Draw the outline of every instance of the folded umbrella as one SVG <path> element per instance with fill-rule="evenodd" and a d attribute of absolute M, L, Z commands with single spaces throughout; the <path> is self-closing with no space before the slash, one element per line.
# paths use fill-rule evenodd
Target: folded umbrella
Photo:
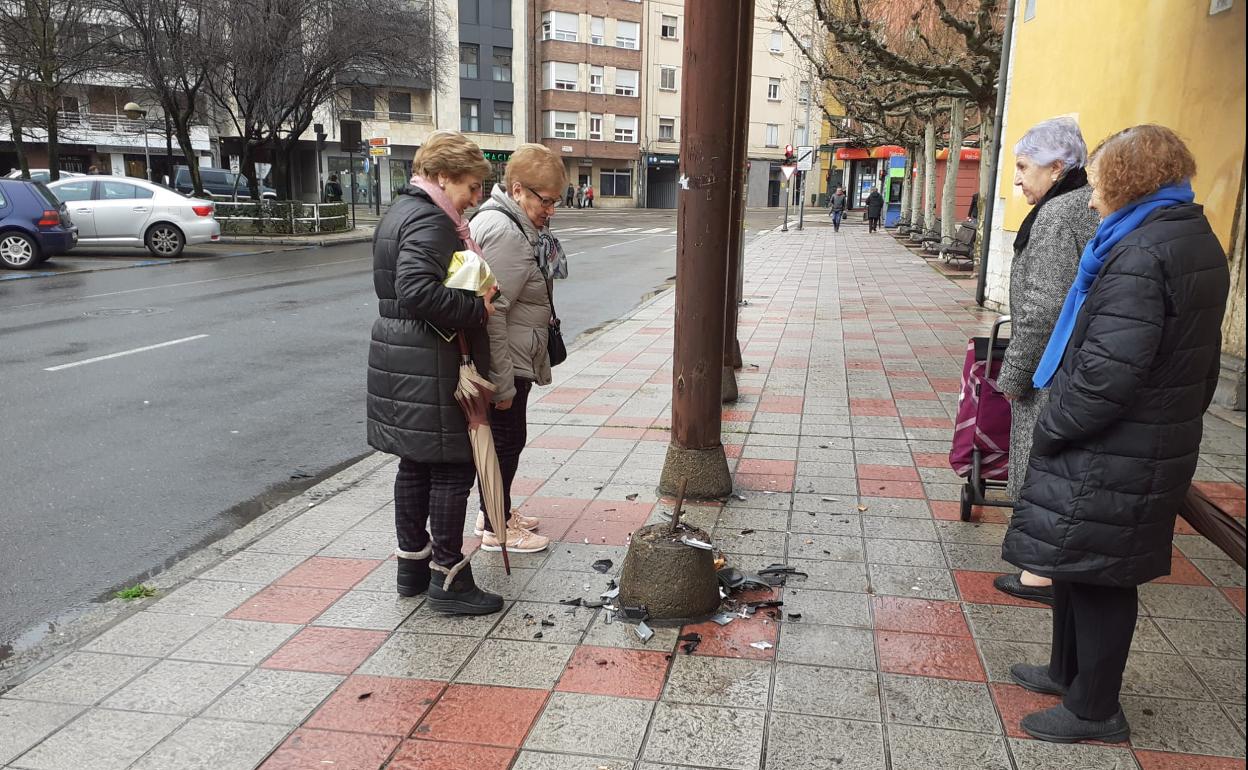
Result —
<path fill-rule="evenodd" d="M 1241 567 L 1245 567 L 1246 536 L 1244 523 L 1232 516 L 1221 508 L 1200 490 L 1193 485 L 1188 491 L 1179 513 L 1194 529 L 1217 546 L 1237 563 Z"/>
<path fill-rule="evenodd" d="M 464 413 L 468 424 L 468 431 L 482 498 L 491 527 L 501 546 L 506 574 L 511 575 L 507 547 L 506 515 L 503 491 L 504 487 L 502 474 L 488 418 L 488 411 L 491 395 L 494 389 L 491 383 L 480 375 L 472 361 L 463 332 L 457 334 L 461 356 L 460 378 L 454 395 Z"/>

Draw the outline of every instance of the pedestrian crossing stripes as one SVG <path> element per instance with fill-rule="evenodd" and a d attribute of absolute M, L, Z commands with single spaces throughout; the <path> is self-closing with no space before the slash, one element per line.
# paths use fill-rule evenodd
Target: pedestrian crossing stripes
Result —
<path fill-rule="evenodd" d="M 676 228 L 666 227 L 659 227 L 643 230 L 639 227 L 616 228 L 608 227 L 589 228 L 581 227 L 569 227 L 563 228 L 557 227 L 553 229 L 557 235 L 584 235 L 591 234 L 600 235 L 636 233 L 640 235 L 668 235 L 677 233 Z"/>

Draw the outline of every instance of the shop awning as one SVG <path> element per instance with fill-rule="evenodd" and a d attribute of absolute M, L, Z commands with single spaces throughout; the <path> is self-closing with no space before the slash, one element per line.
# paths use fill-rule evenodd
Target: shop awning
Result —
<path fill-rule="evenodd" d="M 887 158 L 897 155 L 903 156 L 907 153 L 903 147 L 892 145 L 886 145 L 870 148 L 840 148 L 835 151 L 835 159 L 840 160 L 849 160 L 883 158 Z"/>

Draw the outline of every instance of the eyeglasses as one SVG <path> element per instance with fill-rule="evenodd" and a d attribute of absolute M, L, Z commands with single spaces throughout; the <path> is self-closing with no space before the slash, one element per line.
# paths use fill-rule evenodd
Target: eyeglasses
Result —
<path fill-rule="evenodd" d="M 544 208 L 559 208 L 563 200 L 559 198 L 546 198 L 533 188 L 526 185 L 525 188 L 536 197 L 537 197 Z"/>

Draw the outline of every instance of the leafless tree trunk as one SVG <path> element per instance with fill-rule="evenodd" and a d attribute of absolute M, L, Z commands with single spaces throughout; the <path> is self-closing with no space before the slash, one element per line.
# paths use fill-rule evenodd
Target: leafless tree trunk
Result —
<path fill-rule="evenodd" d="M 911 146 L 906 148 L 907 152 L 903 169 L 904 173 L 902 179 L 900 216 L 899 221 L 904 222 L 911 222 L 912 203 L 911 198 L 911 183 L 912 171 L 914 164 L 914 148 Z"/>
<path fill-rule="evenodd" d="M 935 116 L 927 120 L 924 129 L 925 180 L 923 204 L 924 220 L 923 225 L 925 231 L 935 231 L 936 207 L 936 159 Z"/>
<path fill-rule="evenodd" d="M 993 194 L 996 180 L 991 177 L 993 162 L 999 152 L 995 142 L 995 116 L 994 105 L 980 105 L 981 122 L 979 131 L 981 152 L 980 157 L 978 190 L 979 194 L 979 230 L 984 233 L 992 224 L 983 221 L 987 198 Z"/>
<path fill-rule="evenodd" d="M 923 228 L 923 218 L 922 197 L 926 184 L 926 160 L 919 157 L 920 145 L 916 143 L 914 147 L 914 168 L 916 173 L 911 192 L 912 196 L 911 208 L 912 216 L 912 227 Z"/>
<path fill-rule="evenodd" d="M 942 215 L 942 228 L 941 237 L 942 243 L 951 243 L 956 230 L 958 217 L 956 195 L 962 142 L 964 134 L 965 104 L 961 98 L 953 98 L 950 110 L 951 114 L 948 155 L 941 209 Z"/>

